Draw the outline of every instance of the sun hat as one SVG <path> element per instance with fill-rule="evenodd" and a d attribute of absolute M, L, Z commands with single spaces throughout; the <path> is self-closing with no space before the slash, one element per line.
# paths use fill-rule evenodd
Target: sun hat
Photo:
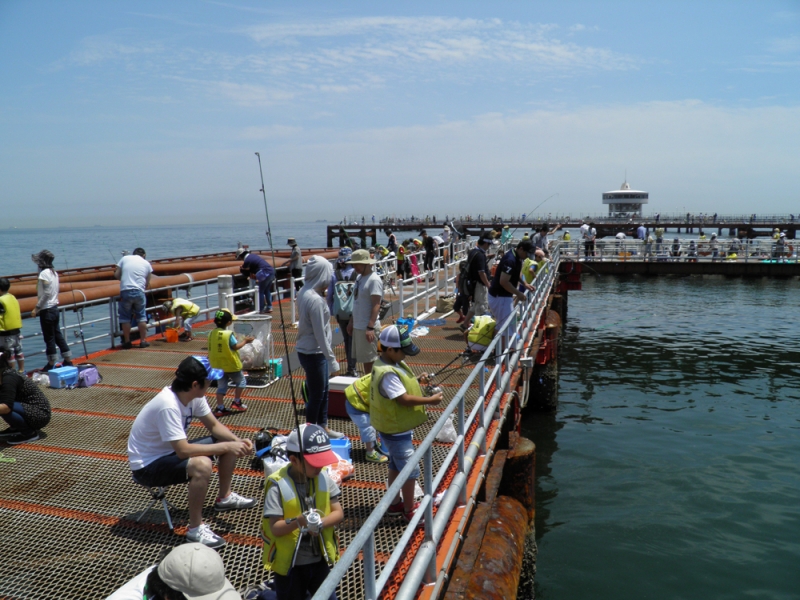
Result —
<path fill-rule="evenodd" d="M 293 245 L 297 245 L 296 239 L 292 237 L 287 239 L 287 244 L 291 246 Z"/>
<path fill-rule="evenodd" d="M 200 543 L 188 543 L 177 546 L 162 560 L 157 569 L 160 579 L 169 587 L 184 594 L 190 600 L 232 600 L 242 598 L 225 575 L 225 568 L 221 557 L 216 551 Z"/>
<path fill-rule="evenodd" d="M 245 248 L 240 248 L 236 250 L 235 257 L 236 259 L 240 259 L 246 256 L 249 252 L 250 251 Z"/>
<path fill-rule="evenodd" d="M 339 457 L 332 451 L 329 437 L 324 428 L 317 425 L 308 423 L 299 426 L 302 437 L 302 452 L 304 457 L 310 465 L 317 468 L 321 468 L 339 462 Z M 300 447 L 297 429 L 294 429 L 287 438 L 286 447 L 287 452 L 301 452 Z"/>
<path fill-rule="evenodd" d="M 203 356 L 189 356 L 182 360 L 175 372 L 175 376 L 179 379 L 186 381 L 198 381 L 202 379 L 215 380 L 221 379 L 224 375 L 223 370 L 212 368 L 207 357 Z"/>
<path fill-rule="evenodd" d="M 390 348 L 400 348 L 407 356 L 416 356 L 421 350 L 412 342 L 407 325 L 391 325 L 386 327 L 381 331 L 379 339 L 382 346 Z"/>
<path fill-rule="evenodd" d="M 369 251 L 364 249 L 360 249 L 353 252 L 351 258 L 347 260 L 347 264 L 375 264 L 376 261 L 370 257 Z"/>

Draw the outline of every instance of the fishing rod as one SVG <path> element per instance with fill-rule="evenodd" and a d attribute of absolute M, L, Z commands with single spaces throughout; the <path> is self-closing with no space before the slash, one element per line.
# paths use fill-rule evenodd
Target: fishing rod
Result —
<path fill-rule="evenodd" d="M 557 193 L 554 193 L 541 202 L 529 212 L 524 214 L 529 215 L 533 213 L 540 207 L 547 202 L 547 201 L 555 196 L 559 196 L 561 194 Z M 511 235 L 512 234 L 518 229 L 519 229 L 522 224 L 520 223 L 516 228 L 511 231 Z"/>
<path fill-rule="evenodd" d="M 468 365 L 472 365 L 476 367 L 487 361 L 501 359 L 505 356 L 514 354 L 516 351 L 516 347 L 505 351 L 499 354 L 493 354 L 489 357 L 480 359 L 474 362 L 468 360 L 472 353 L 468 349 L 460 353 L 452 360 L 443 367 L 434 373 L 429 374 L 429 382 L 446 370 L 454 362 L 460 358 L 468 359 L 462 362 L 462 364 L 450 369 L 450 373 L 436 384 L 441 384 L 461 369 Z"/>
<path fill-rule="evenodd" d="M 77 308 L 76 306 L 75 311 L 78 322 L 79 336 L 81 340 L 84 352 L 83 358 L 89 357 L 86 345 L 84 333 L 82 327 L 82 323 L 83 307 Z M 73 282 L 70 279 L 69 283 L 73 301 L 73 306 L 77 305 L 76 300 Z M 61 248 L 64 259 L 66 269 L 69 271 L 68 261 L 63 246 Z"/>
<path fill-rule="evenodd" d="M 295 423 L 298 434 L 298 442 L 301 456 L 303 453 L 303 442 L 295 391 L 292 374 L 292 369 L 290 361 L 290 354 L 283 310 L 283 304 L 280 298 L 280 292 L 278 292 L 278 310 L 279 310 L 283 340 L 289 384 Z M 254 152 L 258 159 L 261 182 L 261 188 L 264 204 L 267 226 L 267 235 L 269 242 L 273 266 L 276 264 L 276 257 L 272 240 L 271 227 L 263 177 L 263 171 L 260 154 L 259 152 Z M 301 474 L 303 480 L 305 480 L 305 468 Z"/>

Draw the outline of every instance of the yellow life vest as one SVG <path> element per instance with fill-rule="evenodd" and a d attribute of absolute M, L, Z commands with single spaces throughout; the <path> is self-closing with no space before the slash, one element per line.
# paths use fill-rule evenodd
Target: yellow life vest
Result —
<path fill-rule="evenodd" d="M 483 346 L 488 346 L 491 342 L 493 338 L 496 324 L 496 322 L 491 316 L 486 315 L 482 316 L 476 316 L 472 326 L 468 334 L 468 342 L 480 344 Z"/>
<path fill-rule="evenodd" d="M 418 405 L 411 407 L 399 405 L 396 401 L 383 397 L 380 391 L 380 382 L 386 374 L 392 371 L 398 375 L 408 394 L 416 396 L 422 396 L 422 392 L 418 381 L 406 363 L 402 362 L 395 366 L 387 364 L 380 359 L 373 364 L 369 403 L 370 409 L 370 418 L 372 426 L 381 433 L 394 434 L 406 432 L 427 421 L 427 414 L 423 405 Z"/>
<path fill-rule="evenodd" d="M 0 331 L 8 331 L 22 328 L 22 322 L 19 304 L 15 296 L 9 293 L 5 293 L 0 298 L 0 303 L 4 308 L 4 313 L 0 314 Z"/>
<path fill-rule="evenodd" d="M 183 298 L 174 298 L 172 301 L 172 311 L 174 315 L 178 309 L 183 309 L 183 318 L 191 318 L 199 314 L 200 310 L 199 306 Z"/>
<path fill-rule="evenodd" d="M 523 262 L 522 268 L 520 273 L 526 283 L 531 284 L 535 277 L 536 273 L 536 269 L 532 270 L 531 269 L 532 266 L 536 265 L 536 261 L 531 258 L 526 258 Z"/>
<path fill-rule="evenodd" d="M 264 568 L 285 576 L 293 565 L 295 550 L 299 542 L 300 533 L 299 528 L 284 536 L 273 536 L 269 517 L 263 517 L 262 522 L 262 534 L 265 541 L 262 553 L 262 560 Z M 283 515 L 285 519 L 297 518 L 301 513 L 301 504 L 294 482 L 288 473 L 289 464 L 267 478 L 265 492 L 273 485 L 279 486 L 283 509 Z M 331 498 L 327 479 L 324 474 L 326 467 L 317 477 L 309 481 L 314 492 L 315 508 L 324 517 L 331 513 Z M 322 555 L 331 566 L 339 559 L 338 544 L 335 527 L 325 527 L 318 538 Z"/>
<path fill-rule="evenodd" d="M 348 402 L 356 409 L 362 412 L 370 413 L 369 397 L 372 377 L 370 373 L 359 378 L 345 389 L 345 395 Z"/>
<path fill-rule="evenodd" d="M 237 351 L 230 348 L 230 338 L 233 332 L 225 329 L 217 328 L 209 332 L 208 341 L 208 357 L 212 368 L 220 369 L 227 373 L 237 372 L 242 370 L 243 366 Z"/>
<path fill-rule="evenodd" d="M 565 232 L 563 236 L 563 240 L 566 241 L 570 241 L 571 239 L 571 235 L 569 232 Z"/>

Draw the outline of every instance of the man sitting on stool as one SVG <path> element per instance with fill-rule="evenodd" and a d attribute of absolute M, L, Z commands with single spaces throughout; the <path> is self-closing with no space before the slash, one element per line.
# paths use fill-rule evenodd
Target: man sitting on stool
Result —
<path fill-rule="evenodd" d="M 225 545 L 226 540 L 213 532 L 202 520 L 202 511 L 212 472 L 212 457 L 218 457 L 219 494 L 214 507 L 217 512 L 250 508 L 256 505 L 256 500 L 242 497 L 231 490 L 231 481 L 236 459 L 253 453 L 253 443 L 247 439 L 240 439 L 214 417 L 205 397 L 211 380 L 218 380 L 224 375 L 221 370 L 211 368 L 206 357 L 187 357 L 180 364 L 170 387 L 166 387 L 145 405 L 135 420 L 128 441 L 128 457 L 134 479 L 139 483 L 150 487 L 167 486 L 188 482 L 189 529 L 186 534 L 187 540 L 215 548 Z M 186 432 L 193 417 L 197 417 L 210 432 L 212 436 L 188 442 Z"/>

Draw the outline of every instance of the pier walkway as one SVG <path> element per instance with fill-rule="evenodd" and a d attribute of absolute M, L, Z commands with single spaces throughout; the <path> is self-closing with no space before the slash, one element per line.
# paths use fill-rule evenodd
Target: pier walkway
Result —
<path fill-rule="evenodd" d="M 108 349 L 89 355 L 88 361 L 96 364 L 104 380 L 91 388 L 45 390 L 53 408 L 53 419 L 37 442 L 0 449 L 17 462 L 0 464 L 0 527 L 8 558 L 0 577 L 0 597 L 18 600 L 59 600 L 103 598 L 182 543 L 188 517 L 185 485 L 167 489 L 176 530 L 171 532 L 158 505 L 137 521 L 150 498 L 145 489 L 132 482 L 125 450 L 131 425 L 142 406 L 172 380 L 176 366 L 187 354 L 207 355 L 205 333 L 212 325 L 195 326 L 195 341 L 169 344 L 159 335 L 151 336 L 149 349 Z M 345 519 L 338 529 L 344 555 L 334 582 L 340 599 L 412 597 L 423 587 L 424 595 L 436 596 L 440 593 L 479 490 L 501 428 L 511 393 L 520 375 L 519 362 L 533 343 L 557 274 L 555 268 L 538 279 L 537 289 L 517 320 L 507 323 L 518 331 L 517 355 L 501 357 L 489 371 L 482 362 L 456 360 L 444 383 L 445 402 L 429 410 L 429 421 L 415 431 L 424 465 L 420 483 L 426 493 L 418 516 L 423 526 L 406 528 L 404 520 L 374 511 L 386 492 L 386 466 L 366 462 L 356 426 L 347 418 L 330 418 L 330 428 L 344 432 L 352 442 L 355 476 L 341 485 Z M 209 500 L 203 518 L 229 542 L 220 551 L 228 577 L 240 593 L 268 577 L 261 564 L 260 509 L 215 514 Z M 262 427 L 273 427 L 286 434 L 294 425 L 289 379 L 285 376 L 264 389 L 247 389 L 242 397 L 249 411 L 224 417 L 223 422 L 239 436 L 252 438 Z M 430 327 L 429 334 L 416 340 L 423 352 L 408 361 L 416 374 L 435 371 L 453 361 L 466 346 L 452 314 L 425 313 L 431 298 L 410 298 L 407 290 L 402 313 L 445 320 L 444 325 Z M 233 484 L 238 493 L 263 500 L 264 473 L 245 458 L 238 461 Z M 459 436 L 455 444 L 432 441 L 435 434 L 453 414 Z M 282 301 L 289 348 L 292 352 L 297 332 L 291 327 L 288 301 Z M 282 345 L 280 316 L 276 303 L 272 330 L 278 351 Z M 304 371 L 293 360 L 291 376 L 298 394 Z M 434 509 L 433 497 L 447 490 L 440 505 Z M 200 437 L 204 430 L 199 423 L 189 428 Z M 341 344 L 336 350 L 340 363 L 345 363 Z M 214 403 L 213 388 L 206 397 Z M 456 270 L 450 269 L 450 287 Z M 215 494 L 213 479 L 209 499 Z"/>

